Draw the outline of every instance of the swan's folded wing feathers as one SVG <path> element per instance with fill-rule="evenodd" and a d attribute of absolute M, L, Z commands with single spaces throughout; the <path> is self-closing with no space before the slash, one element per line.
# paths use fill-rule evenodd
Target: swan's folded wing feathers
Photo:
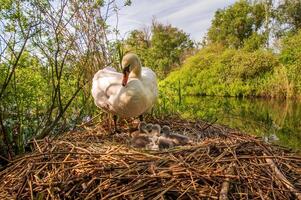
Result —
<path fill-rule="evenodd" d="M 109 100 L 110 96 L 116 94 L 121 87 L 122 86 L 120 81 L 122 77 L 122 74 L 117 72 L 114 68 L 110 67 L 107 67 L 103 69 L 98 71 L 94 76 L 92 84 L 92 96 L 93 96 L 95 100 L 95 104 L 99 107 L 103 108 L 107 110 L 110 109 L 111 106 L 108 100 Z"/>
<path fill-rule="evenodd" d="M 148 88 L 149 88 L 151 92 L 154 96 L 153 95 L 154 100 L 157 99 L 158 95 L 157 80 L 156 74 L 149 68 L 145 67 L 142 67 L 142 69 L 141 73 L 143 82 L 147 87 Z"/>
<path fill-rule="evenodd" d="M 133 117 L 138 116 L 149 110 L 154 104 L 158 96 L 158 92 L 156 75 L 151 69 L 143 67 L 141 71 L 141 78 L 130 78 L 127 84 L 124 88 L 121 83 L 123 75 L 112 68 L 106 68 L 96 73 L 93 79 L 92 90 L 92 94 L 95 100 L 95 104 L 100 107 L 110 112 L 117 114 L 122 117 Z"/>
<path fill-rule="evenodd" d="M 113 92 L 113 94 L 122 86 L 121 84 L 122 74 L 115 71 L 114 71 L 108 67 L 104 69 L 97 72 L 94 77 L 93 80 L 93 88 L 96 88 L 97 86 L 97 89 L 102 91 L 103 92 L 108 96 L 112 95 Z"/>

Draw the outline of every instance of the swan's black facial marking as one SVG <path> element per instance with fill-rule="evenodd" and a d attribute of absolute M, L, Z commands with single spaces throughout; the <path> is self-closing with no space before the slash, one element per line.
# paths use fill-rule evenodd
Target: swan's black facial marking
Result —
<path fill-rule="evenodd" d="M 130 64 L 126 66 L 123 70 L 123 74 L 125 75 L 125 74 L 130 72 Z"/>
<path fill-rule="evenodd" d="M 128 79 L 128 78 L 130 71 L 130 64 L 126 66 L 123 70 L 123 75 L 122 86 L 126 86 Z"/>

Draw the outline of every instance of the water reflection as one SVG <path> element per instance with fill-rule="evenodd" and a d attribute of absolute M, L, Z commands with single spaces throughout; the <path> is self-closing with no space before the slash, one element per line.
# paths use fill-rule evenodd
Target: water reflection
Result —
<path fill-rule="evenodd" d="M 301 125 L 300 121 L 301 117 L 301 102 L 289 100 L 277 100 L 255 99 L 242 99 L 218 97 L 184 97 L 178 109 L 182 116 L 189 118 L 199 118 L 211 121 L 217 120 L 217 123 L 228 125 L 233 128 L 237 128 L 248 133 L 263 137 L 267 142 L 274 142 L 284 146 L 290 147 L 296 150 L 301 150 Z"/>

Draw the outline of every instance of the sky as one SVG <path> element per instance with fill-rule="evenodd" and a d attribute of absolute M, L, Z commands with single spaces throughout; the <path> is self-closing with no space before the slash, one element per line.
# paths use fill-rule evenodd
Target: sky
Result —
<path fill-rule="evenodd" d="M 236 0 L 132 0 L 131 6 L 122 7 L 119 11 L 118 26 L 121 34 L 121 38 L 125 38 L 131 30 L 136 29 L 141 29 L 151 25 L 152 19 L 156 18 L 155 19 L 159 22 L 165 24 L 170 24 L 181 29 L 190 35 L 192 39 L 196 41 L 200 41 L 206 33 L 209 27 L 214 16 L 215 11 L 220 8 L 224 8 L 234 3 Z M 114 27 L 116 23 L 116 17 L 112 17 L 108 19 L 108 23 Z M 121 6 L 124 0 L 118 0 L 118 2 Z"/>

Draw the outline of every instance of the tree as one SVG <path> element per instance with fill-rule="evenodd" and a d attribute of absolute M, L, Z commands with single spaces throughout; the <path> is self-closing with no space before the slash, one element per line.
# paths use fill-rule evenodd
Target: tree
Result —
<path fill-rule="evenodd" d="M 57 1 L 43 0 L 38 1 L 34 0 L 4 0 L 0 6 L 0 117 L 0 162 L 3 157 L 9 159 L 16 154 L 24 152 L 25 143 L 33 137 L 41 138 L 51 134 L 57 134 L 66 129 L 71 128 L 87 114 L 92 114 L 90 109 L 93 105 L 90 93 L 90 82 L 95 72 L 105 66 L 111 63 L 112 58 L 106 33 L 113 31 L 106 23 L 106 19 L 118 9 L 115 0 L 85 1 L 74 0 L 70 1 L 66 0 Z M 128 0 L 124 3 L 128 5 L 132 2 Z"/>
<path fill-rule="evenodd" d="M 150 50 L 150 55 L 151 57 L 149 65 L 153 64 L 153 67 L 159 71 L 161 76 L 165 76 L 175 67 L 181 64 L 181 56 L 187 51 L 193 48 L 193 43 L 190 39 L 188 34 L 170 25 L 164 25 L 153 21 L 152 28 L 152 36 L 151 41 L 152 47 Z"/>
<path fill-rule="evenodd" d="M 5 105 L 5 101 L 10 97 L 10 94 L 16 94 L 17 89 L 15 80 L 17 67 L 18 68 L 22 60 L 22 56 L 29 44 L 30 39 L 37 34 L 37 27 L 40 23 L 35 19 L 27 16 L 32 16 L 32 12 L 23 9 L 21 1 L 7 1 L 9 0 L 3 2 L 0 8 L 0 17 L 1 21 L 0 30 L 0 65 L 1 69 L 0 96 L 0 128 L 1 138 L 4 142 L 5 146 L 0 146 L 0 148 L 6 149 L 3 155 L 9 159 L 12 158 L 14 153 L 12 147 L 12 135 L 10 130 L 7 126 L 8 123 L 7 118 L 11 117 L 10 113 L 13 111 L 19 115 L 20 113 L 20 102 L 14 98 L 10 106 Z M 20 133 L 21 116 L 17 116 L 17 119 L 10 126 L 15 127 L 16 135 Z"/>
<path fill-rule="evenodd" d="M 292 31 L 290 32 L 296 33 L 301 27 L 301 1 L 299 0 L 281 0 L 280 3 L 275 11 L 275 17 L 281 27 L 278 31 L 278 36 L 281 36 L 283 33 Z"/>
<path fill-rule="evenodd" d="M 280 59 L 284 65 L 287 69 L 288 78 L 294 94 L 301 95 L 301 81 L 300 77 L 301 71 L 301 31 L 300 29 L 297 33 L 292 36 L 283 37 L 282 42 L 282 48 L 281 50 Z"/>
<path fill-rule="evenodd" d="M 160 78 L 164 78 L 172 69 L 180 65 L 184 59 L 185 55 L 193 49 L 194 45 L 188 34 L 177 28 L 170 25 L 166 25 L 153 21 L 151 28 L 151 34 L 147 28 L 143 30 L 135 30 L 131 32 L 129 36 L 125 41 L 126 51 L 132 51 L 139 55 L 143 64 L 150 67 L 154 69 Z"/>
<path fill-rule="evenodd" d="M 132 51 L 136 53 L 140 58 L 142 63 L 146 63 L 147 61 L 149 50 L 151 47 L 150 33 L 149 32 L 147 28 L 143 29 L 145 30 L 134 30 L 130 32 L 129 36 L 125 41 L 126 46 L 125 49 L 129 50 L 127 51 Z"/>
<path fill-rule="evenodd" d="M 259 29 L 263 26 L 266 17 L 265 12 L 265 4 L 261 3 L 256 3 L 252 4 L 246 0 L 242 0 L 235 3 L 227 8 L 217 10 L 208 33 L 208 43 L 214 43 L 218 42 L 228 47 L 235 48 L 240 48 L 244 45 L 244 41 L 256 33 L 258 34 Z"/>

